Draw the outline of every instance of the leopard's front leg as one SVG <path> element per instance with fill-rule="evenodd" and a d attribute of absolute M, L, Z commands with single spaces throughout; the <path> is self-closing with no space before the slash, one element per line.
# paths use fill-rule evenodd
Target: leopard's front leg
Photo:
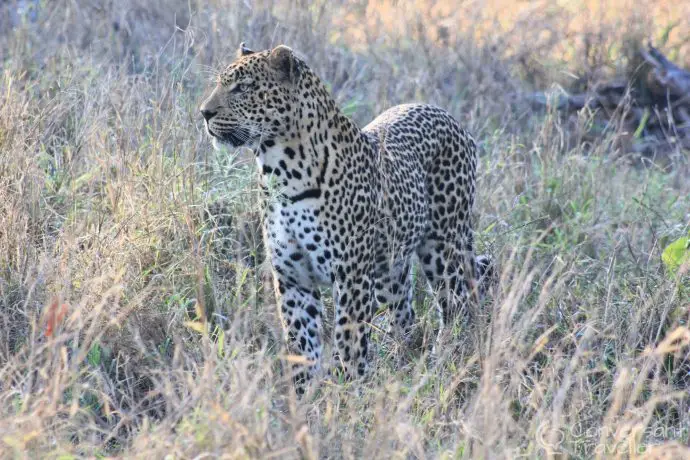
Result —
<path fill-rule="evenodd" d="M 342 370 L 347 381 L 365 375 L 367 370 L 369 341 L 370 335 L 371 323 L 375 310 L 374 283 L 373 276 L 374 259 L 373 236 L 366 233 L 363 238 L 351 244 L 347 251 L 334 266 L 335 280 L 333 289 L 335 304 L 335 325 L 334 330 L 335 346 L 334 355 L 336 367 Z"/>
<path fill-rule="evenodd" d="M 282 325 L 286 341 L 288 354 L 292 355 L 292 374 L 298 395 L 304 394 L 309 380 L 319 371 L 322 354 L 322 324 L 323 308 L 318 287 L 314 280 L 313 270 L 303 250 L 289 232 L 283 230 L 288 227 L 288 220 L 279 211 L 284 208 L 269 206 L 264 228 L 264 236 L 267 248 L 270 252 L 273 277 Z"/>
<path fill-rule="evenodd" d="M 318 289 L 314 286 L 301 286 L 280 273 L 274 272 L 275 280 L 279 293 L 280 315 L 289 353 L 294 356 L 302 357 L 305 362 L 293 362 L 292 367 L 292 374 L 298 395 L 304 394 L 308 382 L 319 369 L 322 350 L 321 336 L 322 330 L 322 305 Z"/>

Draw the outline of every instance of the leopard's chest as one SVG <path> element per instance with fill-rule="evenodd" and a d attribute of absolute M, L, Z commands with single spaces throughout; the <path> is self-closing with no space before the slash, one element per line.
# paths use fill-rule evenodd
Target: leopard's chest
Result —
<path fill-rule="evenodd" d="M 320 206 L 313 200 L 307 200 L 296 203 L 278 203 L 270 207 L 266 220 L 268 244 L 272 248 L 274 265 L 282 266 L 298 281 L 310 281 L 325 285 L 331 283 L 331 271 L 334 254 Z"/>

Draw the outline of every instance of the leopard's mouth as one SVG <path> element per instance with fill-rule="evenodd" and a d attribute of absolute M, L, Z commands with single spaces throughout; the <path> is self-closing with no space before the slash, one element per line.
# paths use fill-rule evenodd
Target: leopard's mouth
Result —
<path fill-rule="evenodd" d="M 207 123 L 207 132 L 213 139 L 223 144 L 236 148 L 245 147 L 254 144 L 255 140 L 248 129 L 237 127 L 226 127 L 212 126 Z"/>

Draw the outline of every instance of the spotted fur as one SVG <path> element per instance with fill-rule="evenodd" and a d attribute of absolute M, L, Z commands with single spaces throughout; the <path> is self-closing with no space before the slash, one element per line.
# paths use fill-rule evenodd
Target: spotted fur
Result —
<path fill-rule="evenodd" d="M 430 105 L 408 104 L 390 108 L 362 130 L 340 111 L 321 80 L 286 45 L 255 53 L 241 44 L 236 61 L 221 73 L 216 87 L 200 108 L 215 146 L 248 147 L 255 151 L 261 183 L 269 196 L 272 182 L 280 192 L 266 201 L 264 229 L 289 350 L 312 361 L 304 367 L 296 364 L 296 379 L 301 383 L 317 370 L 322 356 L 322 319 L 324 314 L 319 287 L 331 286 L 335 302 L 334 348 L 336 360 L 348 378 L 365 374 L 369 349 L 370 324 L 378 303 L 391 308 L 393 333 L 406 338 L 416 318 L 412 306 L 411 262 L 416 255 L 432 288 L 436 291 L 444 324 L 453 319 L 469 300 L 475 271 L 485 272 L 488 266 L 483 259 L 474 260 L 470 214 L 475 197 L 476 147 L 473 139 L 448 112 Z"/>

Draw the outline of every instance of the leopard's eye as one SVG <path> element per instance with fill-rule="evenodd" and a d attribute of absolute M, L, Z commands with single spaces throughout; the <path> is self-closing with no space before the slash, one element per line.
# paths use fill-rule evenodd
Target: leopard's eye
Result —
<path fill-rule="evenodd" d="M 251 86 L 249 83 L 239 83 L 241 84 L 237 84 L 232 90 L 231 93 L 236 94 L 243 93 L 249 90 Z"/>

